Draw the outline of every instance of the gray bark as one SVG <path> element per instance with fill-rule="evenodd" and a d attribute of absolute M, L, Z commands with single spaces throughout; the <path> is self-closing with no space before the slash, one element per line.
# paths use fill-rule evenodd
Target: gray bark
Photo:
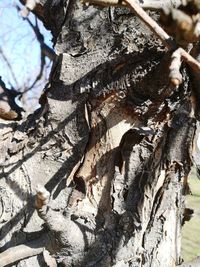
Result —
<path fill-rule="evenodd" d="M 190 97 L 192 89 L 189 72 L 183 67 L 183 83 L 178 89 L 169 85 L 168 70 L 170 56 L 143 23 L 126 8 L 104 8 L 85 6 L 78 1 L 45 1 L 40 1 L 39 14 L 46 26 L 52 31 L 57 57 L 51 72 L 50 81 L 41 97 L 41 108 L 27 118 L 19 122 L 9 122 L 1 121 L 0 134 L 1 141 L 0 206 L 0 266 L 4 259 L 9 266 L 56 266 L 55 261 L 40 249 L 43 248 L 55 258 L 58 266 L 91 266 L 106 267 L 110 266 L 155 267 L 159 266 L 170 267 L 180 264 L 182 260 L 180 250 L 181 237 L 180 233 L 184 208 L 184 191 L 191 164 L 190 156 L 196 123 L 194 105 Z M 38 184 L 50 193 L 49 201 L 39 203 L 36 196 Z M 156 20 L 158 14 L 152 13 Z M 7 257 L 9 251 L 11 257 Z"/>

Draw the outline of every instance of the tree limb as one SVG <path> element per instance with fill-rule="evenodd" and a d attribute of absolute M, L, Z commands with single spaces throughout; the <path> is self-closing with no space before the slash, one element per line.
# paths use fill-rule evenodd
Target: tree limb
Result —
<path fill-rule="evenodd" d="M 176 43 L 171 36 L 170 36 L 164 31 L 162 27 L 158 25 L 158 23 L 151 18 L 143 9 L 137 2 L 136 0 L 124 0 L 125 2 L 130 8 L 151 30 L 162 42 L 169 50 L 174 50 L 178 49 L 178 47 Z M 200 65 L 198 61 L 194 59 L 191 55 L 181 48 L 179 48 L 179 52 L 181 56 L 181 59 L 185 61 L 188 65 L 189 64 L 192 69 L 197 72 L 200 72 Z M 104 5 L 109 6 L 114 5 L 120 1 L 116 2 L 116 0 L 98 0 L 101 5 Z M 97 3 L 96 0 L 88 0 L 85 2 L 92 3 Z"/>
<path fill-rule="evenodd" d="M 125 1 L 133 12 L 151 29 L 151 31 L 155 33 L 156 35 L 168 49 L 173 49 L 173 50 L 177 48 L 177 45 L 173 39 L 159 26 L 157 22 L 150 17 L 143 9 L 135 0 L 125 0 Z"/>
<path fill-rule="evenodd" d="M 13 247 L 12 247 L 1 253 L 0 254 L 0 267 L 4 267 L 8 265 L 23 259 L 37 255 L 43 252 L 46 239 L 40 239 L 35 241 L 27 243 L 28 244 L 23 244 Z"/>
<path fill-rule="evenodd" d="M 130 7 L 133 11 L 156 35 L 168 49 L 173 50 L 178 48 L 176 42 L 160 27 L 156 21 L 155 21 L 138 5 L 135 0 L 125 0 Z M 179 48 L 179 52 L 181 56 L 181 57 L 185 62 L 189 64 L 192 69 L 197 72 L 200 72 L 200 63 L 196 60 L 188 53 L 182 48 Z"/>
<path fill-rule="evenodd" d="M 145 0 L 141 1 L 137 1 L 140 6 L 144 9 L 151 10 L 164 10 L 169 8 L 173 6 L 171 5 L 178 7 L 181 3 L 181 1 L 177 1 L 171 0 L 173 1 L 167 0 L 163 1 L 151 0 Z M 96 5 L 107 6 L 125 6 L 127 5 L 125 0 L 120 1 L 118 0 L 91 0 L 89 3 Z M 86 0 L 82 0 L 82 1 L 87 3 L 88 1 Z"/>

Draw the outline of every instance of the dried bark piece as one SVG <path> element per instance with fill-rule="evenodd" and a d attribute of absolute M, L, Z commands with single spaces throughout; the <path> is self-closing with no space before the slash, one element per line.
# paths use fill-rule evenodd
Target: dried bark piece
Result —
<path fill-rule="evenodd" d="M 169 76 L 171 83 L 175 86 L 179 86 L 182 82 L 182 75 L 180 71 L 181 63 L 181 51 L 182 50 L 179 49 L 175 50 L 172 54 L 172 60 L 170 65 L 169 70 L 170 71 Z"/>

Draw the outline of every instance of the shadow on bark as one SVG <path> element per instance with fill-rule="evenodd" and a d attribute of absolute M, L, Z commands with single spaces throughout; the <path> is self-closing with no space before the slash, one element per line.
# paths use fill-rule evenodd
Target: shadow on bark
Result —
<path fill-rule="evenodd" d="M 148 138 L 136 132 L 129 132 L 124 135 L 124 139 L 118 148 L 110 151 L 99 160 L 100 165 L 110 158 L 113 164 L 111 173 L 113 176 L 110 180 L 109 190 L 113 198 L 112 186 L 115 182 L 116 176 L 119 175 L 122 183 L 124 184 L 124 192 L 120 197 L 121 207 L 115 207 L 120 210 L 117 212 L 114 206 L 115 199 L 112 199 L 111 204 L 113 210 L 104 217 L 101 205 L 105 201 L 103 192 L 96 218 L 96 229 L 92 230 L 84 225 L 81 225 L 72 214 L 71 220 L 78 226 L 83 235 L 86 248 L 85 255 L 81 261 L 77 262 L 77 266 L 98 266 L 107 267 L 116 256 L 122 240 L 126 246 L 130 239 L 135 237 L 141 230 L 142 219 L 141 211 L 143 207 L 144 195 L 146 187 L 152 187 L 157 181 L 156 171 L 162 169 L 164 165 L 167 166 L 167 163 L 177 159 L 168 158 L 164 158 L 168 150 L 167 143 L 176 143 L 180 129 L 178 129 L 175 135 L 173 129 L 172 131 L 173 138 L 169 137 L 168 128 L 164 128 L 165 133 L 157 131 L 164 136 L 158 137 L 159 141 L 155 144 Z M 89 99 L 102 95 L 102 91 L 108 92 L 111 87 L 121 88 L 119 80 L 122 78 L 122 83 L 127 80 L 123 79 L 128 69 L 130 74 L 132 73 L 137 61 L 128 60 L 127 66 L 115 70 L 119 63 L 122 64 L 121 60 L 98 66 L 95 70 L 88 74 L 73 85 L 68 86 L 62 85 L 64 90 L 60 90 L 59 95 L 57 90 L 52 90 L 50 97 L 54 100 L 64 101 L 73 99 L 69 91 L 69 87 L 74 87 L 75 94 L 80 95 L 80 88 L 82 81 L 87 88 L 87 81 L 89 81 L 89 85 L 92 90 L 89 94 Z M 67 159 L 53 176 L 48 181 L 45 186 L 50 193 L 56 188 L 52 198 L 55 199 L 66 185 L 66 181 L 65 177 L 69 175 L 73 167 L 69 170 L 69 166 L 75 166 L 82 157 L 84 152 L 77 156 L 77 154 L 80 150 L 79 148 L 82 144 L 82 140 L 74 146 L 72 155 L 76 154 L 76 157 L 72 156 Z M 55 134 L 63 129 L 65 125 L 75 118 L 77 109 L 66 118 L 66 119 L 59 123 L 55 129 L 49 133 L 39 141 L 39 145 L 29 153 L 25 154 L 23 159 L 21 160 L 7 172 L 0 174 L 0 178 L 8 177 L 25 162 L 35 154 L 43 150 L 42 146 L 48 142 Z M 24 213 L 28 211 L 29 216 L 28 221 L 31 217 L 34 209 L 29 207 L 29 202 L 26 206 L 1 228 L 1 238 L 5 237 L 5 230 L 9 224 L 13 226 L 23 219 Z M 160 207 L 165 188 L 169 185 L 170 181 L 166 179 L 162 187 L 153 200 L 155 205 L 155 209 L 151 211 L 148 228 L 154 223 L 150 219 L 155 216 Z M 142 99 L 145 93 L 147 99 L 152 91 L 146 92 L 145 88 L 133 80 L 134 75 L 128 79 L 133 83 L 129 87 L 129 93 L 132 86 L 138 90 L 133 98 L 137 107 L 139 105 L 136 99 Z M 123 175 L 121 172 L 120 167 L 115 165 L 115 157 L 119 150 L 125 164 L 125 170 Z M 85 232 L 93 232 L 97 240 L 90 247 Z M 160 106 L 160 99 L 153 108 L 152 112 L 148 113 L 149 109 L 146 109 L 147 116 L 154 116 L 156 108 Z M 138 253 L 139 260 L 141 260 L 141 254 L 144 262 L 147 260 L 141 243 L 141 249 Z M 187 127 L 187 132 L 183 134 L 183 138 L 185 135 L 191 136 L 188 131 L 187 115 L 184 124 L 178 124 L 178 127 Z M 161 148 L 161 155 L 155 160 L 155 153 Z M 27 198 L 30 198 L 30 203 L 33 204 L 32 195 L 24 192 Z M 105 226 L 106 220 L 113 222 L 107 229 Z M 181 139 L 180 146 L 182 147 L 187 143 L 185 139 Z M 97 86 L 93 88 L 91 81 L 98 82 Z M 178 161 L 182 162 L 184 159 L 177 154 Z M 138 57 L 138 64 L 141 65 L 141 53 Z M 161 94 L 171 93 L 165 88 Z M 155 90 L 153 98 L 160 97 Z M 11 241 L 3 247 L 8 248 L 12 243 Z M 96 127 L 96 129 L 104 127 L 100 123 Z M 134 168 L 130 164 L 130 160 L 135 163 Z M 180 100 L 177 100 L 176 105 L 178 109 Z M 105 132 L 102 131 L 99 140 Z M 107 76 L 109 79 L 105 79 L 105 72 Z M 155 58 L 160 59 L 160 54 Z M 145 152 L 142 157 L 141 151 Z M 144 91 L 141 93 L 141 86 Z M 115 120 L 116 124 L 120 121 Z M 111 124 L 110 127 L 116 126 Z M 174 137 L 175 141 L 171 142 Z M 123 57 L 124 61 L 127 57 Z M 180 169 L 180 173 L 184 170 Z M 12 188 L 16 188 L 17 184 Z M 131 55 L 128 55 L 129 60 Z M 111 114 L 108 114 L 108 119 Z M 183 156 L 188 158 L 188 155 Z M 118 174 L 115 170 L 118 169 Z M 100 72 L 97 71 L 101 68 Z"/>

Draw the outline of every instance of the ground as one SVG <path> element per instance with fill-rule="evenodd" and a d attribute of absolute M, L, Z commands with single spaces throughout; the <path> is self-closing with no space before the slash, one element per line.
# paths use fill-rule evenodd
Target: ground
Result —
<path fill-rule="evenodd" d="M 187 198 L 186 204 L 188 208 L 194 209 L 194 215 L 190 221 L 185 223 L 184 227 L 183 228 L 182 251 L 184 260 L 187 261 L 194 259 L 197 255 L 200 256 L 200 240 L 199 236 L 200 230 L 200 181 L 197 177 L 196 172 L 194 169 L 191 172 L 189 180 L 190 187 L 192 192 L 192 195 L 188 195 Z"/>

